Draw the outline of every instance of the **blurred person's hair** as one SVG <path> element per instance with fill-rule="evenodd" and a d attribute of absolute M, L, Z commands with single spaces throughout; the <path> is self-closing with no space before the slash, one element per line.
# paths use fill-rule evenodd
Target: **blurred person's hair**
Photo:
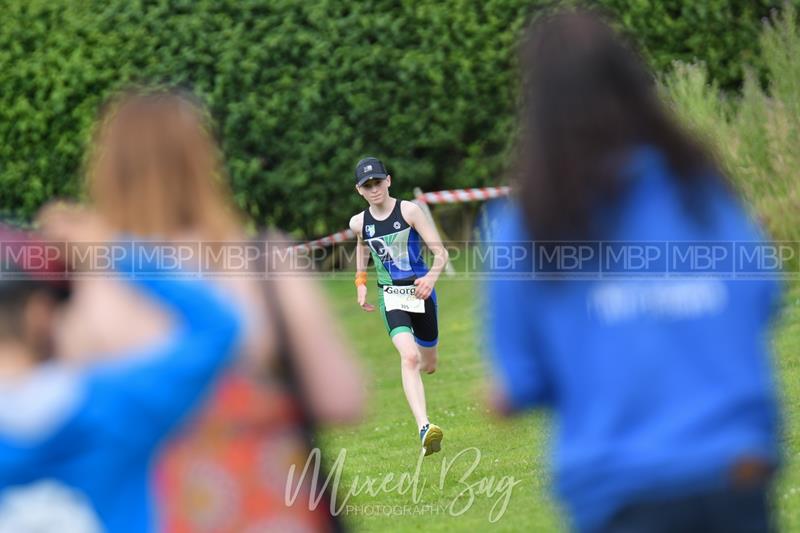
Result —
<path fill-rule="evenodd" d="M 13 254 L 8 254 L 3 257 L 2 271 L 0 275 L 0 340 L 9 340 L 26 341 L 25 337 L 27 309 L 32 299 L 37 299 L 39 303 L 46 302 L 47 307 L 57 305 L 66 301 L 70 294 L 70 285 L 66 277 L 59 275 L 65 272 L 65 264 L 59 259 L 47 259 L 40 262 L 33 270 L 18 259 L 26 256 L 28 252 L 21 252 L 16 260 Z M 29 251 L 44 244 L 33 234 L 0 224 L 0 242 L 5 248 L 14 247 L 21 249 L 27 247 Z M 35 346 L 31 346 L 39 357 L 44 358 L 50 355 L 47 351 L 49 347 L 49 339 L 36 339 Z"/>
<path fill-rule="evenodd" d="M 543 16 L 530 25 L 520 45 L 520 66 L 522 79 L 519 136 L 512 177 L 529 230 L 539 240 L 602 238 L 591 219 L 598 206 L 612 204 L 621 191 L 621 171 L 633 147 L 649 145 L 661 151 L 674 175 L 689 193 L 694 184 L 710 179 L 724 180 L 713 160 L 700 144 L 680 128 L 659 99 L 655 79 L 636 52 L 599 15 L 589 11 L 559 11 Z M 702 212 L 692 194 L 684 194 L 688 209 L 701 218 Z"/>
<path fill-rule="evenodd" d="M 186 232 L 194 232 L 206 239 L 226 240 L 238 234 L 241 227 L 238 215 L 232 207 L 231 196 L 226 183 L 222 154 L 212 133 L 208 114 L 198 101 L 187 93 L 155 89 L 131 89 L 118 94 L 105 105 L 96 126 L 87 164 L 88 190 L 100 215 L 116 230 L 127 233 L 173 238 Z"/>
<path fill-rule="evenodd" d="M 24 327 L 25 310 L 31 298 L 41 296 L 51 299 L 56 302 L 55 294 L 46 283 L 28 279 L 0 280 L 0 340 L 16 339 L 21 340 Z"/>

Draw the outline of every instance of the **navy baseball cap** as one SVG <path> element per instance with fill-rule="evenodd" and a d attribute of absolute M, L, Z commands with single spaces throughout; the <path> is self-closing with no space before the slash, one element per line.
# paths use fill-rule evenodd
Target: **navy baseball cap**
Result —
<path fill-rule="evenodd" d="M 367 181 L 371 179 L 385 179 L 388 174 L 385 167 L 381 161 L 373 157 L 366 157 L 357 163 L 355 171 L 356 186 L 360 186 Z"/>

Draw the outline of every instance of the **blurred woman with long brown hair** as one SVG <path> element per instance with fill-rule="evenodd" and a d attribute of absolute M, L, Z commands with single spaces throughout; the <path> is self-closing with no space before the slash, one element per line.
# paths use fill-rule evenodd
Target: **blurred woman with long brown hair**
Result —
<path fill-rule="evenodd" d="M 498 385 L 495 403 L 501 413 L 539 407 L 550 409 L 558 419 L 554 451 L 554 483 L 576 530 L 596 532 L 746 532 L 770 530 L 769 488 L 780 459 L 779 413 L 766 333 L 780 300 L 780 288 L 774 279 L 736 279 L 733 261 L 708 269 L 678 258 L 708 252 L 710 243 L 732 251 L 736 242 L 765 247 L 765 239 L 707 150 L 683 130 L 660 101 L 654 78 L 632 48 L 593 12 L 566 11 L 540 17 L 527 31 L 520 47 L 522 81 L 518 147 L 514 170 L 515 202 L 497 215 L 494 242 L 498 253 L 512 244 L 529 253 L 509 268 L 496 268 L 487 284 L 487 327 Z M 647 249 L 647 261 L 637 261 L 635 254 Z"/>
<path fill-rule="evenodd" d="M 284 501 L 284 487 L 290 465 L 303 465 L 309 451 L 309 422 L 332 423 L 352 420 L 360 416 L 363 394 L 361 371 L 316 286 L 301 276 L 282 276 L 280 281 L 258 281 L 253 272 L 236 272 L 237 279 L 217 271 L 219 288 L 236 304 L 245 320 L 245 336 L 238 365 L 220 383 L 201 415 L 170 445 L 157 471 L 162 527 L 168 531 L 242 531 L 251 526 L 325 531 L 337 527 L 327 507 L 310 511 L 307 499 L 289 507 Z M 221 153 L 211 132 L 207 113 L 192 97 L 174 92 L 143 90 L 123 93 L 108 103 L 98 123 L 87 165 L 88 190 L 93 211 L 117 232 L 141 238 L 219 246 L 246 240 L 243 226 L 226 185 Z M 155 341 L 167 330 L 170 319 L 115 280 L 92 279 L 78 282 L 72 305 L 62 322 L 58 339 L 66 356 L 79 362 L 85 354 L 108 353 Z M 68 217 L 57 211 L 44 214 L 43 223 L 55 234 L 68 233 Z"/>

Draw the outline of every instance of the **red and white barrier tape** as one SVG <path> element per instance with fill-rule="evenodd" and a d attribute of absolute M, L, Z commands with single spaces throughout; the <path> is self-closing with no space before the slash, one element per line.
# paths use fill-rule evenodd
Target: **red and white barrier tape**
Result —
<path fill-rule="evenodd" d="M 502 187 L 492 187 L 461 189 L 447 190 L 423 193 L 415 199 L 429 204 L 450 203 L 459 203 L 477 201 L 490 199 L 508 195 L 510 190 L 507 185 Z"/>
<path fill-rule="evenodd" d="M 323 248 L 333 244 L 351 240 L 355 238 L 355 233 L 350 229 L 346 229 L 330 235 L 328 236 L 313 240 L 306 243 L 295 246 L 294 249 L 299 250 L 307 250 L 315 248 Z"/>
<path fill-rule="evenodd" d="M 485 200 L 509 195 L 510 187 L 506 186 L 501 187 L 492 187 L 446 190 L 424 193 L 416 197 L 416 200 L 422 202 L 429 204 L 450 203 L 461 203 Z M 354 233 L 351 229 L 346 229 L 330 235 L 301 244 L 294 246 L 294 250 L 309 250 L 315 248 L 323 248 L 333 244 L 348 241 L 356 238 Z"/>

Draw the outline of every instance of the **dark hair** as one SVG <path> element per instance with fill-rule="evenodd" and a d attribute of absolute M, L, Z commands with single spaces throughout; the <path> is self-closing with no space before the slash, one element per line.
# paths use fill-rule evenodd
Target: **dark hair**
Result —
<path fill-rule="evenodd" d="M 653 77 L 636 52 L 622 40 L 599 15 L 588 11 L 563 11 L 541 17 L 528 28 L 520 46 L 522 88 L 518 146 L 512 177 L 529 230 L 538 240 L 595 238 L 590 223 L 592 213 L 601 205 L 610 204 L 618 197 L 621 166 L 632 147 L 646 144 L 656 147 L 664 155 L 675 178 L 688 185 L 719 175 L 712 160 L 701 146 L 678 127 L 659 100 Z"/>
<path fill-rule="evenodd" d="M 25 300 L 32 295 L 41 291 L 48 292 L 57 302 L 63 302 L 70 296 L 71 285 L 66 275 L 66 265 L 62 256 L 54 258 L 47 255 L 44 249 L 49 243 L 41 239 L 34 233 L 0 222 L 0 244 L 3 250 L 2 263 L 2 270 L 0 278 L 0 309 L 21 309 Z M 35 265 L 26 265 L 25 258 L 34 253 L 41 259 Z"/>

